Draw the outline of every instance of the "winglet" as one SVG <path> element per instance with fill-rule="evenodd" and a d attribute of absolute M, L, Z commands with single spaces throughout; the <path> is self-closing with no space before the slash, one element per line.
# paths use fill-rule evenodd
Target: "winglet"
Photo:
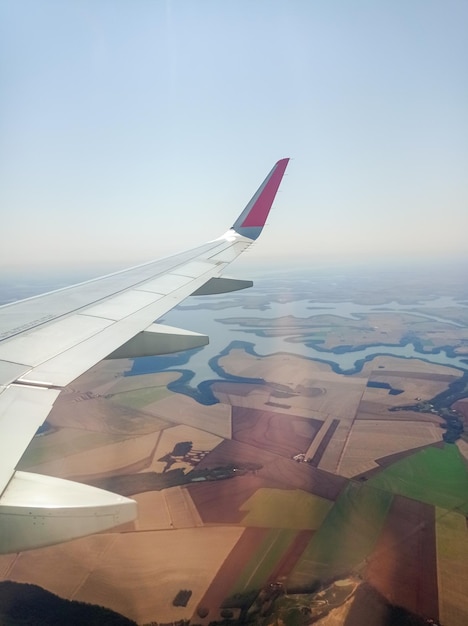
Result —
<path fill-rule="evenodd" d="M 277 162 L 232 227 L 239 234 L 253 240 L 257 239 L 260 234 L 265 223 L 290 158 L 285 158 Z"/>

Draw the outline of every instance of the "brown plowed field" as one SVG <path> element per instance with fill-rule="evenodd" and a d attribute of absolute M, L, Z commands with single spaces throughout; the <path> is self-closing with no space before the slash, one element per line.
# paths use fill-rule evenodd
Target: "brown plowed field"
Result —
<path fill-rule="evenodd" d="M 237 579 L 241 574 L 252 554 L 258 547 L 265 538 L 270 529 L 254 528 L 246 528 L 242 535 L 222 565 L 205 594 L 200 602 L 199 606 L 207 607 L 211 611 L 218 609 L 222 606 L 223 601 L 229 597 L 230 591 L 234 586 Z"/>
<path fill-rule="evenodd" d="M 248 474 L 234 478 L 213 482 L 195 483 L 187 487 L 201 518 L 205 524 L 240 524 L 247 511 L 240 511 L 240 507 L 260 488 L 273 486 L 257 475 Z"/>
<path fill-rule="evenodd" d="M 389 602 L 403 607 L 419 615 L 438 620 L 438 611 L 437 563 L 434 508 L 430 505 L 400 496 L 395 496 L 383 530 L 373 552 L 369 558 L 365 575 L 366 580 L 385 596 Z"/>
<path fill-rule="evenodd" d="M 232 439 L 290 458 L 297 453 L 305 453 L 322 425 L 321 421 L 277 412 L 238 407 L 233 407 L 232 418 Z"/>
<path fill-rule="evenodd" d="M 261 487 L 300 489 L 334 501 L 349 480 L 313 467 L 306 463 L 299 463 L 232 440 L 225 440 L 198 464 L 198 469 L 236 464 L 254 463 L 262 467 L 254 473 L 250 472 L 244 475 L 225 480 L 194 483 L 187 486 L 193 500 L 204 523 L 228 523 L 233 524 L 241 523 L 245 513 L 238 509 Z"/>
<path fill-rule="evenodd" d="M 304 463 L 300 463 L 287 459 L 277 457 L 276 463 L 269 465 L 263 470 L 259 474 L 280 483 L 283 488 L 296 489 L 300 489 L 327 499 L 334 501 L 342 490 L 348 483 L 348 479 L 311 466 L 310 464 Z"/>
<path fill-rule="evenodd" d="M 297 563 L 313 536 L 315 531 L 311 530 L 302 530 L 297 533 L 291 545 L 270 575 L 267 582 L 272 583 L 286 579 Z"/>
<path fill-rule="evenodd" d="M 239 465 L 251 463 L 262 466 L 255 474 L 265 481 L 262 486 L 266 486 L 293 489 L 301 489 L 334 501 L 349 480 L 314 467 L 309 464 L 297 462 L 240 442 L 226 439 L 199 463 L 198 469 L 225 466 L 229 464 L 235 464 Z M 209 489 L 217 486 L 220 482 L 207 485 Z M 195 485 L 191 485 L 191 491 Z"/>

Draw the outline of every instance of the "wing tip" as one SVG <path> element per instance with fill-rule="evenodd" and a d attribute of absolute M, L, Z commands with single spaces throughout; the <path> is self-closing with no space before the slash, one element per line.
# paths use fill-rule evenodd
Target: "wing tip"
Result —
<path fill-rule="evenodd" d="M 277 161 L 265 179 L 232 227 L 236 232 L 248 238 L 253 240 L 257 239 L 263 229 L 284 174 L 290 158 L 286 157 Z"/>

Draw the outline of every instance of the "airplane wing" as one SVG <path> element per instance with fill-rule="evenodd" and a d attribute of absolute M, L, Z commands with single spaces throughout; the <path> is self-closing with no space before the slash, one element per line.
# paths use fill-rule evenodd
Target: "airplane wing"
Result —
<path fill-rule="evenodd" d="M 133 500 L 99 489 L 71 481 L 15 470 L 16 466 L 31 440 L 48 415 L 61 390 L 99 361 L 106 358 L 123 358 L 162 354 L 201 346 L 209 342 L 206 336 L 153 323 L 190 295 L 223 293 L 251 286 L 252 282 L 221 277 L 225 268 L 258 237 L 264 225 L 288 163 L 288 158 L 278 161 L 230 230 L 220 237 L 189 251 L 76 285 L 0 307 L 0 553 L 7 553 L 49 545 L 100 531 L 136 519 L 136 504 Z"/>

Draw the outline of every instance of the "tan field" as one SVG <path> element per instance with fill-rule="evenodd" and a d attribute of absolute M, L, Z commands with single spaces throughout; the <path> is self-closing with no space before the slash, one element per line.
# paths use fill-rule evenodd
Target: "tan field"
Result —
<path fill-rule="evenodd" d="M 67 389 L 71 392 L 76 393 L 81 391 L 86 392 L 92 389 L 97 393 L 106 394 L 108 388 L 113 386 L 118 380 L 123 379 L 123 374 L 131 369 L 133 363 L 131 359 L 124 359 L 120 360 L 105 360 L 98 363 L 70 384 Z"/>
<path fill-rule="evenodd" d="M 192 441 L 194 451 L 209 451 L 221 442 L 221 438 L 206 432 L 186 426 L 176 426 L 152 434 L 135 437 L 112 436 L 104 433 L 85 433 L 72 429 L 62 429 L 45 437 L 37 437 L 29 448 L 21 464 L 22 469 L 64 478 L 74 478 L 88 480 L 120 473 L 151 471 L 162 472 L 167 463 L 157 460 L 173 451 L 177 442 Z M 65 441 L 70 450 L 77 449 L 81 451 L 66 455 L 54 454 L 53 460 L 48 460 L 50 451 L 56 452 Z M 197 462 L 195 458 L 193 462 L 178 462 L 171 465 L 171 469 L 181 468 L 189 472 Z M 43 446 L 39 455 L 35 448 L 44 443 L 49 443 L 47 447 Z M 106 439 L 111 441 L 106 444 Z M 35 460 L 35 464 L 30 463 Z"/>
<path fill-rule="evenodd" d="M 132 436 L 153 433 L 167 426 L 168 422 L 153 415 L 140 410 L 118 405 L 104 398 L 86 397 L 79 396 L 79 399 L 71 393 L 66 392 L 60 395 L 47 420 L 52 427 L 59 428 L 70 428 L 116 434 L 126 434 Z"/>
<path fill-rule="evenodd" d="M 63 597 L 107 606 L 140 623 L 156 620 L 160 622 L 190 618 L 219 568 L 242 534 L 243 528 L 227 527 L 214 527 L 121 534 L 102 534 L 54 547 L 23 553 L 11 564 L 11 557 L 6 558 L 9 568 L 3 565 L 2 570 L 8 569 L 5 579 L 37 584 Z M 187 607 L 174 607 L 171 602 L 180 589 L 192 589 L 192 595 Z M 1 565 L 6 557 L 0 557 Z"/>
<path fill-rule="evenodd" d="M 344 328 L 339 325 L 335 327 L 331 326 L 325 336 L 323 347 L 332 348 L 341 345 L 354 345 L 352 346 L 375 344 L 398 344 L 407 329 L 415 329 L 424 339 L 429 340 L 428 349 L 449 345 L 453 346 L 462 343 L 467 339 L 467 332 L 465 328 L 461 328 L 445 323 L 427 319 L 407 313 L 383 312 L 367 313 L 363 321 L 357 322 L 346 320 Z M 460 310 L 454 314 L 457 318 L 460 314 Z M 440 315 L 440 309 L 435 315 Z M 449 318 L 451 313 L 446 312 Z"/>
<path fill-rule="evenodd" d="M 165 490 L 161 491 L 155 491 L 138 494 L 131 497 L 138 502 L 138 518 L 133 524 L 132 528 L 138 531 L 144 531 L 170 529 L 173 527 L 171 516 L 166 503 Z"/>
<path fill-rule="evenodd" d="M 378 356 L 371 361 L 365 363 L 361 371 L 353 375 L 353 377 L 362 377 L 369 378 L 372 372 L 385 373 L 386 370 L 404 372 L 415 372 L 429 374 L 452 375 L 458 378 L 463 373 L 458 369 L 443 365 L 431 363 L 418 359 L 409 359 L 383 355 L 384 356 Z"/>
<path fill-rule="evenodd" d="M 338 471 L 339 463 L 348 437 L 353 424 L 353 420 L 350 419 L 346 420 L 340 420 L 339 424 L 333 435 L 331 441 L 329 442 L 318 466 L 319 468 L 336 474 Z"/>
<path fill-rule="evenodd" d="M 416 421 L 364 420 L 356 420 L 351 429 L 336 472 L 345 477 L 352 477 L 379 466 L 375 460 L 392 454 L 429 444 L 442 440 L 443 431 L 435 424 Z"/>
<path fill-rule="evenodd" d="M 176 424 L 184 424 L 213 434 L 223 438 L 230 438 L 231 434 L 231 407 L 220 403 L 209 406 L 201 405 L 193 399 L 187 396 L 180 394 L 173 394 L 157 402 L 150 404 L 145 407 L 145 412 L 152 413 L 159 418 L 170 421 Z"/>
<path fill-rule="evenodd" d="M 286 398 L 278 398 L 273 389 L 267 385 L 240 385 L 236 383 L 215 383 L 212 389 L 215 396 L 219 399 L 221 403 L 244 408 L 262 409 L 272 412 L 289 413 L 293 415 L 324 421 L 327 417 L 327 414 L 314 409 L 308 406 L 308 399 L 298 395 L 292 395 Z M 247 387 L 251 388 L 249 391 Z"/>
<path fill-rule="evenodd" d="M 404 372 L 399 376 L 386 376 L 379 371 L 378 374 L 374 371 L 371 377 L 371 381 L 386 383 L 390 384 L 392 388 L 404 391 L 397 395 L 393 395 L 389 394 L 388 389 L 369 387 L 366 388 L 362 400 L 381 404 L 383 408 L 406 405 L 417 404 L 419 398 L 422 400 L 428 400 L 447 389 L 448 383 L 446 380 L 428 380 L 421 378 L 413 378 L 405 377 Z"/>
<path fill-rule="evenodd" d="M 38 436 L 33 439 L 22 458 L 20 463 L 21 469 L 27 469 L 43 463 L 55 461 L 71 455 L 80 453 L 103 447 L 129 439 L 129 435 L 117 434 L 84 430 L 82 429 L 60 428 L 54 431 L 50 431 L 45 435 Z"/>
<path fill-rule="evenodd" d="M 219 359 L 219 365 L 224 368 L 230 373 L 234 375 L 257 378 L 263 378 L 266 380 L 276 380 L 278 376 L 274 376 L 274 370 L 279 358 L 284 364 L 288 363 L 288 368 L 284 367 L 284 372 L 290 375 L 279 382 L 285 385 L 292 384 L 297 385 L 299 380 L 306 376 L 304 367 L 307 367 L 307 375 L 312 375 L 322 373 L 326 374 L 332 371 L 329 365 L 316 361 L 312 361 L 290 354 L 283 353 L 275 354 L 265 357 L 258 357 L 248 354 L 242 349 L 233 349 L 225 356 Z"/>
<path fill-rule="evenodd" d="M 241 376 L 250 376 L 262 378 L 268 382 L 288 387 L 292 396 L 278 401 L 305 410 L 311 410 L 341 418 L 348 419 L 353 418 L 365 387 L 366 381 L 355 378 L 334 373 L 327 364 L 315 362 L 289 354 L 277 354 L 263 358 L 259 358 L 248 354 L 242 350 L 233 350 L 228 357 L 224 357 L 220 361 L 221 366 L 229 373 Z M 313 390 L 314 394 L 309 394 L 308 390 Z"/>
<path fill-rule="evenodd" d="M 150 464 L 141 471 L 151 471 L 162 472 L 166 466 L 166 462 L 158 460 L 172 452 L 176 444 L 182 442 L 192 442 L 192 452 L 209 452 L 221 442 L 221 438 L 208 432 L 183 425 L 179 425 L 164 430 L 161 434 L 151 460 Z M 189 472 L 194 466 L 199 456 L 195 454 L 195 457 L 192 463 L 184 461 L 175 463 L 171 465 L 171 469 L 181 468 Z"/>
<path fill-rule="evenodd" d="M 181 375 L 177 372 L 162 372 L 145 374 L 133 376 L 124 376 L 124 374 L 130 370 L 133 364 L 133 360 L 129 359 L 120 359 L 116 360 L 107 360 L 101 361 L 70 384 L 67 388 L 68 392 L 76 395 L 80 393 L 87 394 L 91 388 L 94 396 L 106 396 L 110 394 L 123 392 L 147 387 L 158 386 L 165 386 L 170 382 L 178 379 Z"/>
<path fill-rule="evenodd" d="M 188 488 L 177 486 L 164 491 L 166 506 L 169 512 L 172 527 L 177 529 L 184 528 L 191 528 L 203 526 L 203 522 L 190 494 Z"/>
<path fill-rule="evenodd" d="M 0 555 L 0 568 L 3 580 L 13 580 L 19 582 L 26 582 L 39 585 L 63 597 L 72 599 L 74 594 L 93 569 L 99 566 L 100 560 L 107 547 L 113 543 L 114 533 L 91 536 L 55 546 L 20 553 L 12 560 L 11 555 Z"/>
<path fill-rule="evenodd" d="M 116 377 L 113 382 L 107 385 L 103 393 L 100 388 L 94 387 L 95 392 L 103 395 L 116 394 L 155 387 L 166 387 L 169 383 L 181 378 L 181 373 L 170 371 L 166 372 L 152 373 L 133 376 L 125 376 Z"/>
<path fill-rule="evenodd" d="M 174 487 L 160 491 L 146 492 L 132 497 L 138 502 L 138 518 L 133 524 L 128 526 L 128 530 L 146 531 L 153 530 L 188 528 L 201 527 L 203 523 L 190 495 L 189 491 L 183 487 Z"/>
<path fill-rule="evenodd" d="M 9 573 L 12 569 L 15 563 L 19 557 L 19 554 L 12 554 L 0 555 L 0 580 L 9 580 Z"/>
<path fill-rule="evenodd" d="M 89 479 L 106 476 L 118 473 L 127 473 L 131 471 L 140 471 L 149 467 L 152 462 L 157 443 L 161 435 L 160 431 L 152 434 L 129 438 L 122 441 L 84 451 L 51 461 L 27 468 L 31 471 L 42 473 L 64 478 Z"/>
<path fill-rule="evenodd" d="M 124 361 L 101 362 L 75 381 L 62 392 L 47 420 L 53 427 L 68 427 L 103 432 L 141 434 L 153 432 L 166 425 L 163 420 L 159 420 L 151 414 L 146 414 L 142 407 L 132 405 L 126 401 L 131 393 L 141 395 L 152 391 L 163 390 L 165 396 L 174 395 L 166 389 L 167 384 L 179 378 L 180 374 L 176 372 L 166 372 L 127 377 L 122 376 L 122 371 L 130 366 L 130 362 Z"/>

